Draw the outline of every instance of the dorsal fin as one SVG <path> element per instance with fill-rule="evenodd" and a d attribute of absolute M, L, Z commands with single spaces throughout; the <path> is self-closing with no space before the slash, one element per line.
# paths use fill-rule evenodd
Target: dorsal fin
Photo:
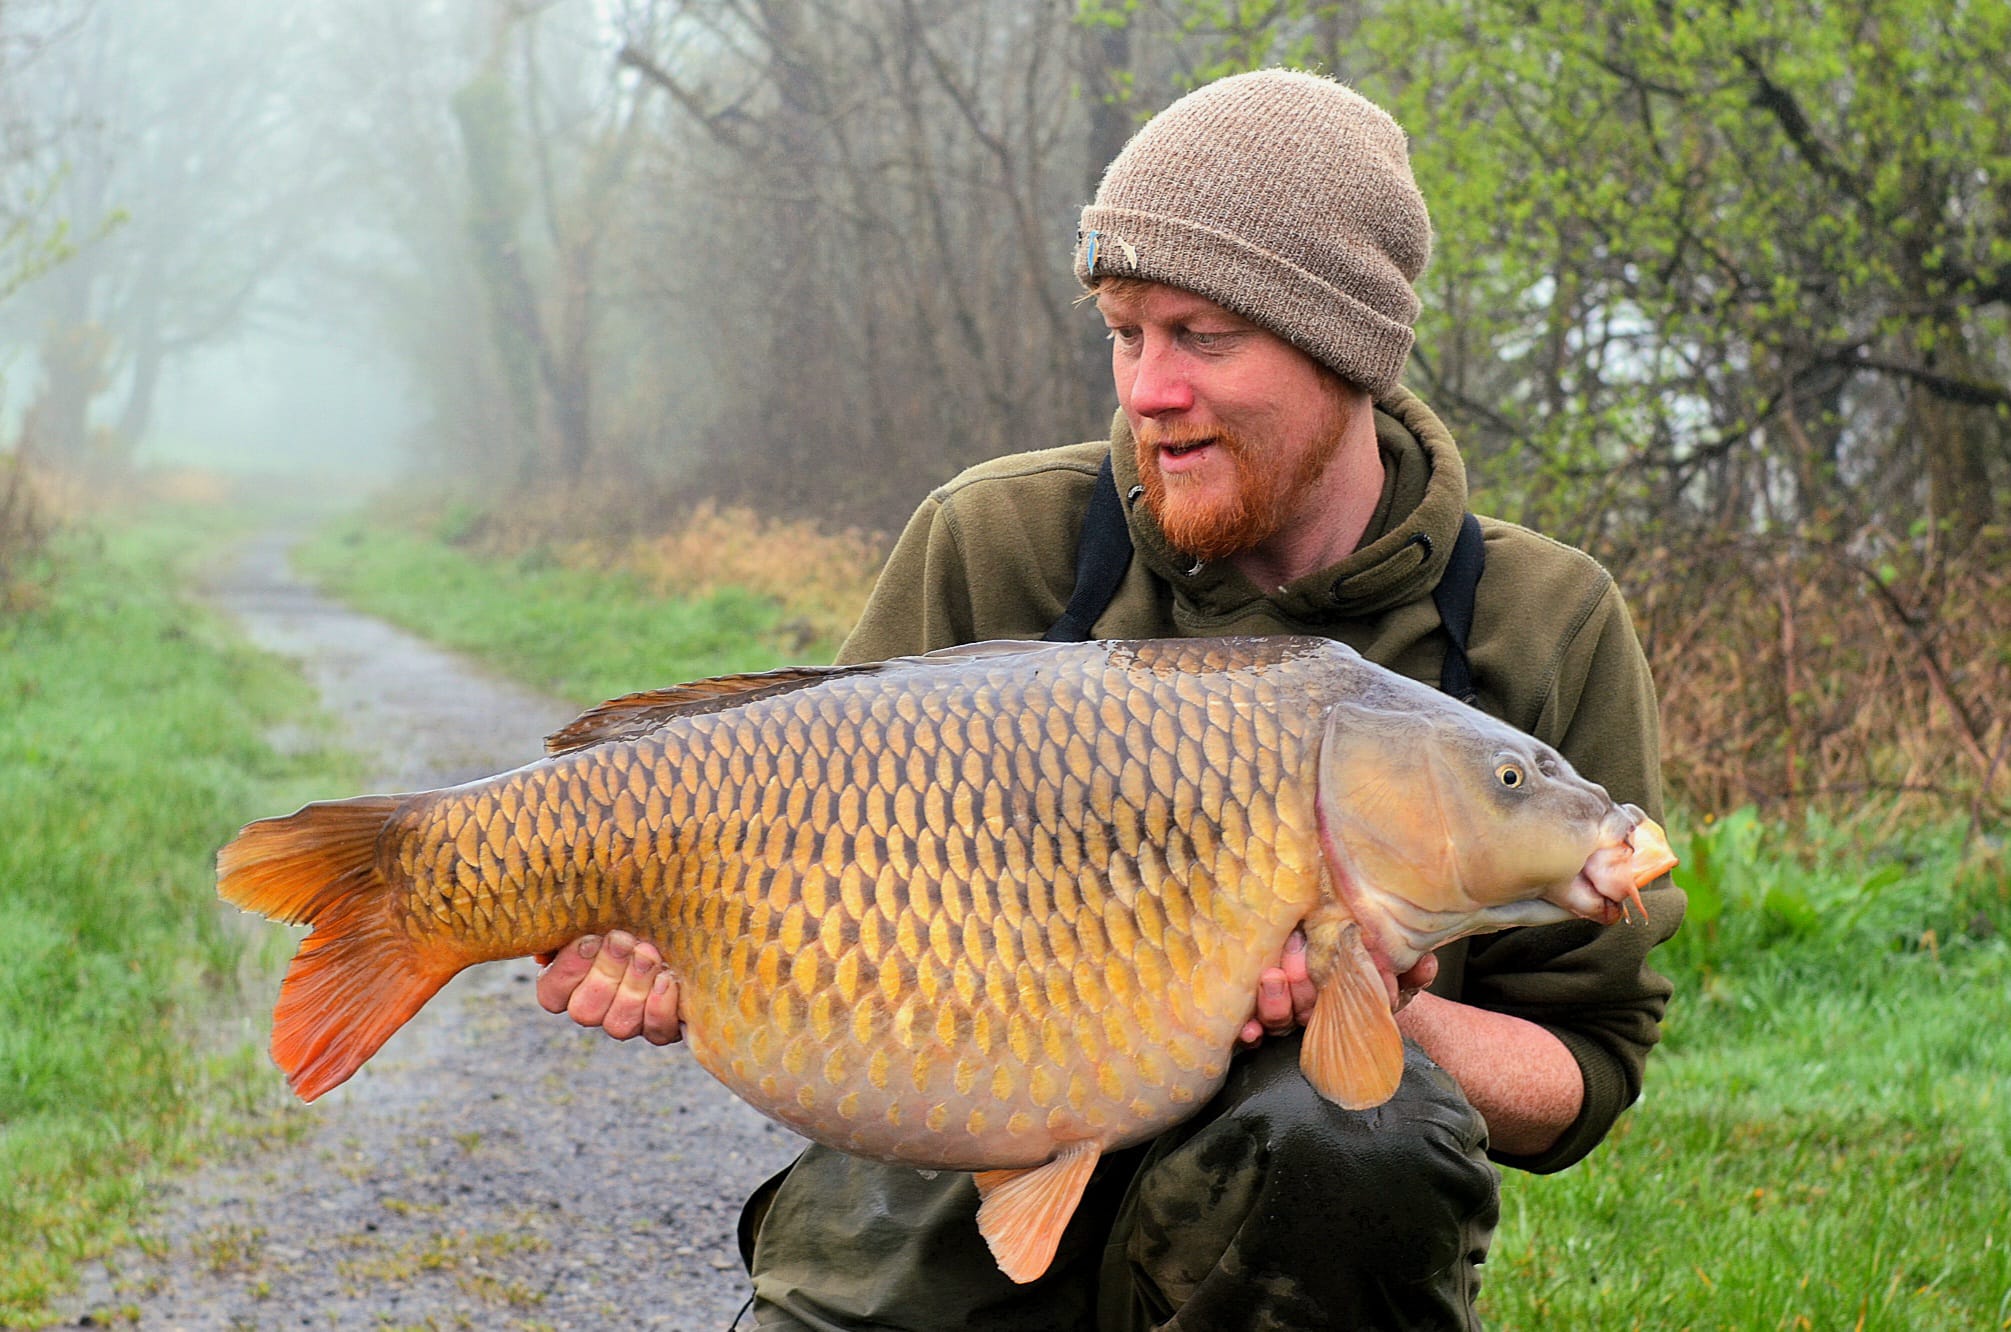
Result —
<path fill-rule="evenodd" d="M 648 734 L 672 718 L 718 712 L 830 680 L 900 666 L 919 666 L 1036 652 L 1055 645 L 1010 638 L 942 648 L 916 656 L 898 656 L 887 662 L 860 662 L 855 666 L 783 666 L 777 670 L 760 670 L 628 694 L 590 708 L 545 738 L 545 754 L 560 755 L 609 740 L 629 740 Z"/>
<path fill-rule="evenodd" d="M 1056 645 L 1024 640 L 993 640 L 944 648 L 926 654 L 845 666 L 790 666 L 769 671 L 720 676 L 661 689 L 634 693 L 599 704 L 545 739 L 547 755 L 558 755 L 606 742 L 637 739 L 673 719 L 722 711 L 843 676 L 882 671 L 898 666 L 932 665 L 1050 650 Z"/>
<path fill-rule="evenodd" d="M 959 660 L 973 660 L 1052 652 L 1058 647 L 1069 647 L 1074 645 L 1058 645 L 1034 640 L 992 639 L 940 648 L 919 656 L 894 659 L 905 662 L 936 663 Z"/>
<path fill-rule="evenodd" d="M 606 742 L 635 739 L 654 730 L 672 719 L 723 711 L 835 678 L 879 669 L 878 663 L 853 666 L 797 666 L 768 671 L 715 677 L 658 690 L 637 692 L 599 704 L 544 740 L 548 755 L 558 755 Z"/>

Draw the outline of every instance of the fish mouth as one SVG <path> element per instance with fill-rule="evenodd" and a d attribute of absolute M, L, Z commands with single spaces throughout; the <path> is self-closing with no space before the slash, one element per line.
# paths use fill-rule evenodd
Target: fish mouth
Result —
<path fill-rule="evenodd" d="M 1638 821 L 1627 839 L 1633 855 L 1634 862 L 1635 888 L 1641 888 L 1676 867 L 1679 861 L 1668 841 L 1665 831 L 1657 822 L 1641 813 L 1636 807 L 1626 806 L 1638 816 Z"/>
<path fill-rule="evenodd" d="M 1571 884 L 1552 900 L 1579 916 L 1605 925 L 1636 918 L 1645 923 L 1649 916 L 1639 891 L 1678 864 L 1662 827 L 1635 805 L 1616 806 L 1600 829 L 1600 842 Z"/>

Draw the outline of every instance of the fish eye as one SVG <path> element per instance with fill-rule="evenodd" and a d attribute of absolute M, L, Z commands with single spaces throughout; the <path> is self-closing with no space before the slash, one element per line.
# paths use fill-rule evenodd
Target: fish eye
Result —
<path fill-rule="evenodd" d="M 1501 762 L 1496 769 L 1496 777 L 1505 788 L 1514 789 L 1522 787 L 1526 780 L 1526 772 L 1520 764 L 1513 762 Z"/>

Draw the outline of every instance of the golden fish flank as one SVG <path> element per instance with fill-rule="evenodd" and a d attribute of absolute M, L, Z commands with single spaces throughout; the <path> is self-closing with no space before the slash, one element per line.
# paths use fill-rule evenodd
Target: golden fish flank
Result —
<path fill-rule="evenodd" d="M 992 644 L 864 667 L 803 669 L 699 683 L 604 704 L 552 739 L 553 757 L 488 780 L 437 792 L 331 803 L 253 825 L 220 855 L 220 891 L 243 906 L 314 925 L 284 983 L 275 1017 L 274 1056 L 307 1100 L 344 1080 L 454 973 L 472 963 L 548 950 L 581 933 L 623 928 L 658 941 L 679 980 L 690 1048 L 705 1068 L 754 1105 L 814 1139 L 859 1154 L 929 1168 L 977 1169 L 988 1201 L 980 1222 L 1007 1272 L 1024 1281 L 1043 1269 L 1096 1155 L 1176 1123 L 1219 1085 L 1261 969 L 1302 922 L 1321 999 L 1305 1045 L 1308 1077 L 1343 1104 L 1374 1104 L 1393 1091 L 1402 1056 L 1374 963 L 1400 964 L 1458 934 L 1578 914 L 1608 920 L 1648 866 L 1632 847 L 1638 821 L 1533 741 L 1324 640 L 1254 639 L 1068 645 Z M 1448 827 L 1477 842 L 1455 865 L 1443 864 Z M 1531 775 L 1514 793 L 1491 789 L 1503 761 Z M 1524 864 L 1489 862 L 1497 831 Z M 1403 799 L 1406 779 L 1436 791 L 1433 801 Z"/>
<path fill-rule="evenodd" d="M 1021 678 L 1002 662 L 978 678 L 926 682 L 912 693 L 835 689 L 691 720 L 690 737 L 671 752 L 656 738 L 635 742 L 635 757 L 669 790 L 698 793 L 712 787 L 707 761 L 744 756 L 746 790 L 765 791 L 770 813 L 744 799 L 729 811 L 698 816 L 688 853 L 704 860 L 695 891 L 630 908 L 666 946 L 682 984 L 694 1053 L 727 1084 L 796 1128 L 862 1154 L 957 1169 L 1040 1164 L 1063 1142 L 1157 1121 L 1209 1091 L 1225 1066 L 1224 1026 L 1242 1021 L 1262 958 L 1249 952 L 1246 935 L 1287 930 L 1317 895 L 1317 847 L 1308 783 L 1278 795 L 1263 786 L 1259 761 L 1230 759 L 1222 776 L 1249 796 L 1250 816 L 1195 822 L 1202 764 L 1172 761 L 1183 734 L 1195 760 L 1208 698 L 1195 691 L 1172 747 L 1154 744 L 1150 708 L 1128 709 L 1092 675 Z M 1318 718 L 1278 732 L 1303 768 Z M 1268 845 L 1280 827 L 1296 826 L 1283 855 Z M 1200 973 L 1217 979 L 1191 991 L 1174 983 Z"/>

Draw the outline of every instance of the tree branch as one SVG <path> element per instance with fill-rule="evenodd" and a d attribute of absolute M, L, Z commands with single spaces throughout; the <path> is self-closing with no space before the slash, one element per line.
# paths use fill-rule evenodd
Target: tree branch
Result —
<path fill-rule="evenodd" d="M 1820 357 L 1823 362 L 1855 371 L 1888 374 L 1919 384 L 1944 401 L 1980 406 L 2011 406 L 2011 390 L 1998 385 L 1945 375 L 1918 365 L 1875 354 L 1862 344 L 1836 350 Z"/>
<path fill-rule="evenodd" d="M 701 99 L 672 76 L 647 54 L 631 43 L 625 42 L 615 57 L 617 65 L 633 69 L 647 81 L 664 90 L 718 142 L 737 151 L 746 151 L 755 146 L 745 137 L 741 127 L 745 122 L 737 103 L 717 111 L 708 109 Z"/>
<path fill-rule="evenodd" d="M 1754 104 L 1769 113 L 1794 145 L 1803 160 L 1818 174 L 1861 204 L 1866 202 L 1866 190 L 1860 176 L 1840 163 L 1835 152 L 1822 139 L 1793 94 L 1773 80 L 1757 57 L 1750 50 L 1740 49 L 1737 57 L 1755 83 Z"/>

